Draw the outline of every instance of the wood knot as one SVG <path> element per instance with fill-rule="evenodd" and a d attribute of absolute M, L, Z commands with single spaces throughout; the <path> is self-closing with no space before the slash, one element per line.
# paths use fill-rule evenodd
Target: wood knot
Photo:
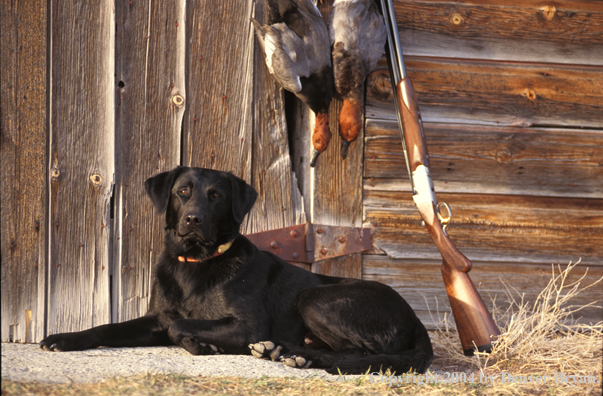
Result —
<path fill-rule="evenodd" d="M 556 7 L 554 6 L 549 5 L 544 8 L 543 13 L 544 16 L 547 21 L 551 21 L 553 20 L 556 13 Z"/>
<path fill-rule="evenodd" d="M 368 78 L 367 84 L 367 88 L 371 96 L 375 97 L 376 99 L 384 101 L 389 100 L 393 97 L 393 91 L 389 74 L 386 70 L 386 72 L 379 71 L 370 74 Z"/>
<path fill-rule="evenodd" d="M 524 93 L 524 96 L 531 101 L 535 101 L 537 99 L 537 95 L 536 94 L 533 90 L 529 89 L 526 89 Z"/>
<path fill-rule="evenodd" d="M 454 13 L 451 17 L 451 22 L 456 25 L 459 25 L 463 23 L 464 21 L 463 17 L 459 14 L 458 13 Z"/>
<path fill-rule="evenodd" d="M 177 94 L 172 97 L 172 101 L 175 105 L 179 107 L 183 105 L 184 103 L 184 99 L 182 95 L 178 94 Z"/>
<path fill-rule="evenodd" d="M 54 180 L 55 179 L 59 178 L 61 173 L 59 169 L 55 167 L 51 169 L 51 176 Z"/>
<path fill-rule="evenodd" d="M 496 153 L 496 161 L 500 164 L 506 164 L 511 162 L 512 158 L 512 154 L 507 150 L 501 150 Z"/>
<path fill-rule="evenodd" d="M 93 185 L 98 186 L 102 183 L 102 178 L 100 174 L 96 173 L 91 175 L 90 174 L 90 179 L 93 184 Z"/>

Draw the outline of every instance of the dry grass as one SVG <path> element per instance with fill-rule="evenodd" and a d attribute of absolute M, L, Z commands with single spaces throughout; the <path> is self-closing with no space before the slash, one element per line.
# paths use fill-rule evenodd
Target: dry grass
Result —
<path fill-rule="evenodd" d="M 95 384 L 56 385 L 2 381 L 2 395 L 161 395 L 172 396 L 189 394 L 228 395 L 381 395 L 385 394 L 458 395 L 596 395 L 602 395 L 603 322 L 587 326 L 575 323 L 570 318 L 584 308 L 571 306 L 572 299 L 582 291 L 601 282 L 603 278 L 590 285 L 581 286 L 583 278 L 571 284 L 566 283 L 570 271 L 575 270 L 576 263 L 563 268 L 553 267 L 551 280 L 533 304 L 527 303 L 517 291 L 506 288 L 511 305 L 504 313 L 495 308 L 493 313 L 496 321 L 500 324 L 502 333 L 491 354 L 479 354 L 473 358 L 465 357 L 460 350 L 460 342 L 446 314 L 441 320 L 439 330 L 431 333 L 436 355 L 433 368 L 447 372 L 469 371 L 467 382 L 453 383 L 438 383 L 419 385 L 415 383 L 391 384 L 374 380 L 380 377 L 343 377 L 334 382 L 317 379 L 275 378 L 245 379 L 232 377 L 224 378 L 193 378 L 174 375 L 146 375 L 108 380 Z M 503 381 L 504 372 L 515 377 L 515 383 Z M 561 382 L 556 373 L 562 373 L 568 382 Z M 537 379 L 543 382 L 543 376 L 549 376 L 545 382 L 533 383 Z M 598 383 L 579 383 L 580 380 L 595 381 Z M 383 378 L 393 378 L 388 371 Z"/>
<path fill-rule="evenodd" d="M 507 286 L 507 296 L 511 303 L 508 309 L 502 312 L 494 306 L 493 313 L 495 320 L 501 327 L 501 334 L 491 353 L 477 353 L 475 357 L 467 357 L 460 353 L 455 353 L 460 342 L 455 331 L 451 331 L 449 317 L 445 315 L 440 322 L 439 330 L 432 334 L 432 340 L 436 348 L 436 354 L 442 356 L 442 362 L 451 367 L 472 367 L 483 375 L 494 375 L 500 385 L 503 379 L 510 380 L 507 374 L 525 376 L 517 380 L 536 380 L 538 376 L 549 376 L 546 383 L 552 385 L 564 394 L 602 394 L 603 321 L 590 325 L 578 324 L 571 318 L 579 315 L 579 310 L 595 305 L 596 301 L 584 306 L 571 305 L 572 300 L 583 291 L 601 284 L 603 277 L 585 287 L 581 283 L 586 276 L 586 272 L 576 282 L 567 283 L 568 276 L 578 263 L 574 264 L 570 263 L 566 268 L 552 266 L 552 273 L 550 281 L 532 304 L 523 300 L 523 294 Z M 582 379 L 588 381 L 595 379 L 597 384 L 579 383 Z"/>

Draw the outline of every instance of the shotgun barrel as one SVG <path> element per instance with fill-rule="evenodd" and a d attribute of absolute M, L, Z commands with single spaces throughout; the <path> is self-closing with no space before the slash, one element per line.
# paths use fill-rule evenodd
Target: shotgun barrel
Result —
<path fill-rule="evenodd" d="M 456 248 L 446 233 L 446 226 L 452 216 L 448 204 L 437 202 L 429 169 L 429 158 L 416 96 L 411 80 L 407 76 L 404 64 L 392 0 L 380 0 L 387 32 L 386 50 L 390 75 L 394 88 L 394 96 L 407 168 L 412 187 L 413 199 L 426 226 L 443 259 L 441 271 L 464 353 L 470 357 L 476 350 L 490 352 L 500 332 L 468 275 L 472 265 L 471 261 Z"/>

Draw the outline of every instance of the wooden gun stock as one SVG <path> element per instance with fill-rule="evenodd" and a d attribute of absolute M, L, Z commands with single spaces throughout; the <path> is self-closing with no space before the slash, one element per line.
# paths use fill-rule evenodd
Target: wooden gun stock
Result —
<path fill-rule="evenodd" d="M 451 242 L 440 220 L 442 216 L 440 215 L 431 178 L 429 174 L 429 159 L 415 92 L 409 78 L 403 78 L 396 87 L 399 111 L 402 120 L 404 139 L 406 143 L 408 159 L 414 188 L 413 197 L 422 218 L 432 238 L 443 258 L 442 274 L 464 353 L 469 356 L 473 354 L 475 347 L 479 351 L 491 351 L 492 343 L 501 334 L 467 273 L 472 267 L 470 260 L 461 253 Z"/>
<path fill-rule="evenodd" d="M 402 140 L 413 191 L 413 199 L 426 226 L 443 259 L 442 274 L 464 353 L 469 356 L 473 355 L 475 348 L 479 351 L 490 351 L 500 332 L 468 275 L 472 265 L 471 261 L 460 252 L 451 242 L 445 230 L 445 226 L 451 217 L 450 209 L 446 203 L 438 204 L 429 171 L 429 158 L 415 91 L 404 67 L 392 1 L 388 0 L 380 0 L 387 32 L 387 54 L 391 77 L 395 88 L 394 92 L 399 122 L 401 124 Z M 447 217 L 442 216 L 440 206 L 447 208 Z"/>

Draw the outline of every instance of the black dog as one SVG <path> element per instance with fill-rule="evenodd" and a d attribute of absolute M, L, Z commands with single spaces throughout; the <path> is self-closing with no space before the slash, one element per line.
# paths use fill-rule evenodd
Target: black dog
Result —
<path fill-rule="evenodd" d="M 241 221 L 254 204 L 257 194 L 253 188 L 232 174 L 208 169 L 180 167 L 148 179 L 144 185 L 159 214 L 165 212 L 165 245 L 156 265 L 149 311 L 146 316 L 121 323 L 104 325 L 80 332 L 50 335 L 41 342 L 42 349 L 62 351 L 81 350 L 100 346 L 121 347 L 178 344 L 194 355 L 219 353 L 250 354 L 259 357 L 279 358 L 290 366 L 326 368 L 329 373 L 364 373 L 370 368 L 376 370 L 390 368 L 399 374 L 412 369 L 423 373 L 432 362 L 433 354 L 428 333 L 411 308 L 393 289 L 381 283 L 317 275 L 289 264 L 269 253 L 260 251 L 239 232 Z"/>

